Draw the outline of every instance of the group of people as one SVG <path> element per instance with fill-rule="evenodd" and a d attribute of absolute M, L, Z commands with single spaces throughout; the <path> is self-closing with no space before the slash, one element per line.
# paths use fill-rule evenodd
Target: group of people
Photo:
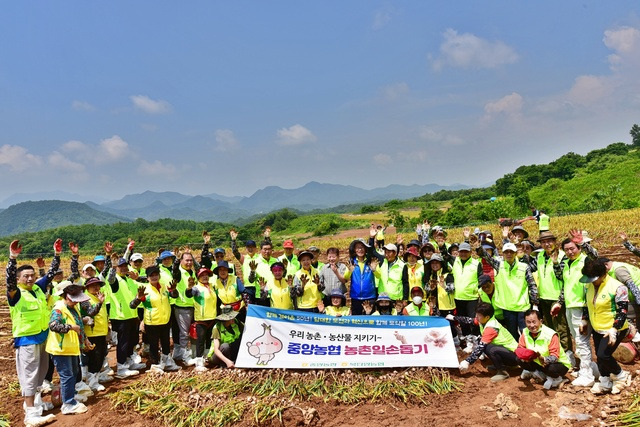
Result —
<path fill-rule="evenodd" d="M 416 237 L 405 245 L 399 235 L 395 244 L 384 242 L 384 227 L 371 225 L 369 238 L 351 241 L 345 263 L 340 261 L 340 248 L 329 247 L 320 262 L 321 252 L 316 246 L 297 251 L 292 240 L 282 242 L 284 254 L 275 258 L 269 229 L 264 230 L 260 244 L 248 239 L 241 254 L 234 229 L 230 232 L 233 261 L 221 247 L 210 250 L 210 235 L 205 231 L 199 261 L 191 249 L 159 250 L 156 259 L 146 263 L 142 254 L 134 252 L 135 242 L 130 241 L 122 256 L 114 252 L 112 243 L 105 242 L 104 251 L 79 270 L 79 246 L 70 242 L 71 259 L 69 276 L 60 269 L 61 239 L 56 240 L 50 269 L 45 273 L 43 260 L 37 260 L 38 273 L 32 265 L 16 265 L 22 248 L 17 240 L 11 243 L 7 272 L 7 294 L 11 314 L 18 375 L 24 400 L 25 425 L 36 426 L 52 421 L 51 405 L 42 400 L 41 392 L 50 389 L 54 366 L 59 373 L 62 414 L 85 413 L 86 395 L 104 389 L 103 382 L 138 375 L 142 369 L 173 371 L 192 365 L 197 372 L 207 370 L 206 365 L 234 367 L 249 303 L 337 316 L 366 315 L 440 316 L 449 320 L 455 345 L 469 355 L 459 365 L 463 373 L 478 359 L 489 358 L 495 371 L 492 382 L 507 379 L 509 367 L 522 367 L 521 379 L 541 381 L 546 389 L 559 386 L 570 369 L 576 377 L 572 385 L 592 388 L 593 393 L 619 392 L 629 378 L 612 355 L 619 344 L 636 333 L 627 320 L 630 293 L 638 301 L 640 270 L 634 265 L 599 257 L 586 232 L 572 229 L 566 238 L 559 238 L 547 229 L 540 232 L 536 246 L 520 223 L 504 225 L 500 251 L 491 232 L 465 229 L 460 243 L 448 242 L 446 231 L 425 221 Z M 109 344 L 116 347 L 115 371 L 109 366 L 107 355 Z M 625 247 L 640 255 L 623 234 Z M 590 336 L 596 350 L 596 362 L 592 357 Z"/>

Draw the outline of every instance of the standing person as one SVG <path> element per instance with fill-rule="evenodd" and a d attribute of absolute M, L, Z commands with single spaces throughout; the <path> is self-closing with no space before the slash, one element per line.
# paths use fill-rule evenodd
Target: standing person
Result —
<path fill-rule="evenodd" d="M 430 272 L 429 277 L 424 276 L 424 281 L 425 289 L 429 290 L 430 297 L 435 298 L 437 310 L 434 314 L 444 318 L 449 314 L 454 314 L 456 308 L 454 296 L 455 283 L 454 282 L 454 276 L 444 269 L 444 261 L 440 254 L 434 254 L 430 259 L 425 266 Z M 451 330 L 455 345 L 460 346 L 460 341 L 454 323 L 450 322 Z"/>
<path fill-rule="evenodd" d="M 609 275 L 625 285 L 631 293 L 629 296 L 629 300 L 634 308 L 636 331 L 640 322 L 640 290 L 638 287 L 640 284 L 640 268 L 628 263 L 605 259 L 608 272 Z"/>
<path fill-rule="evenodd" d="M 586 324 L 590 324 L 597 358 L 597 362 L 600 375 L 599 381 L 594 384 L 591 390 L 594 394 L 611 393 L 618 394 L 630 379 L 630 374 L 622 369 L 613 356 L 613 353 L 628 333 L 627 311 L 628 307 L 628 291 L 626 286 L 607 274 L 606 260 L 599 258 L 595 260 L 586 260 L 582 271 L 583 276 L 580 281 L 587 284 L 586 295 L 587 308 L 583 310 L 583 325 L 581 329 L 582 334 L 586 333 Z"/>
<path fill-rule="evenodd" d="M 216 319 L 216 323 L 212 335 L 212 340 L 213 344 L 209 352 L 208 356 L 213 365 L 225 366 L 228 368 L 234 368 L 236 359 L 239 351 L 244 324 L 237 319 L 238 312 L 229 306 L 224 305 L 220 307 L 220 312 Z"/>
<path fill-rule="evenodd" d="M 255 290 L 254 294 L 258 299 L 260 290 L 259 285 L 259 278 L 263 278 L 267 281 L 273 278 L 270 267 L 276 262 L 278 262 L 277 258 L 272 257 L 272 245 L 270 239 L 266 239 L 261 242 L 261 248 L 259 256 L 249 261 L 247 265 L 249 269 L 248 282 L 245 282 L 245 287 L 250 295 L 252 290 Z M 282 263 L 287 269 L 287 265 Z"/>
<path fill-rule="evenodd" d="M 211 336 L 217 314 L 218 299 L 215 289 L 210 285 L 209 280 L 213 276 L 213 272 L 205 267 L 199 269 L 197 274 L 198 282 L 195 286 L 189 286 L 185 293 L 189 297 L 193 297 L 194 303 L 194 319 L 196 323 L 196 331 L 197 335 L 196 348 L 195 369 L 197 372 L 206 371 L 204 364 L 204 357 L 211 345 Z"/>
<path fill-rule="evenodd" d="M 409 288 L 413 288 L 414 286 L 418 286 L 423 283 L 423 279 L 425 271 L 423 264 L 418 262 L 419 257 L 418 248 L 412 247 L 406 250 L 403 257 L 405 263 L 403 271 L 403 281 L 405 281 L 405 276 Z"/>
<path fill-rule="evenodd" d="M 385 244 L 385 240 L 384 231 L 385 231 L 387 227 L 385 225 L 384 227 L 380 224 L 378 224 L 376 228 L 375 243 L 378 250 L 384 249 Z"/>
<path fill-rule="evenodd" d="M 523 369 L 521 376 L 523 380 L 534 378 L 544 381 L 544 389 L 557 388 L 563 381 L 563 377 L 572 366 L 561 345 L 558 334 L 552 329 L 543 324 L 541 313 L 530 309 L 525 314 L 526 327 L 520 337 L 516 354 L 521 361 L 520 365 Z M 522 351 L 524 349 L 530 351 Z"/>
<path fill-rule="evenodd" d="M 193 299 L 186 296 L 186 289 L 190 286 L 194 286 L 196 282 L 195 261 L 190 249 L 186 248 L 184 252 L 181 254 L 179 263 L 174 262 L 172 271 L 172 275 L 178 295 L 175 301 L 175 310 L 179 333 L 179 337 L 173 336 L 174 345 L 173 356 L 174 361 L 182 361 L 187 364 L 192 365 L 195 363 L 188 348 L 189 340 L 189 332 L 194 313 L 193 303 Z"/>
<path fill-rule="evenodd" d="M 55 303 L 49 321 L 49 333 L 46 344 L 46 350 L 52 357 L 60 378 L 60 387 L 62 404 L 61 411 L 64 415 L 85 413 L 88 409 L 84 404 L 75 400 L 75 392 L 76 378 L 80 375 L 79 358 L 82 351 L 93 351 L 93 346 L 85 336 L 83 320 L 76 308 L 77 304 L 85 301 L 89 301 L 89 297 L 83 292 L 83 286 L 76 285 L 69 281 L 60 283 L 58 294 L 62 298 Z"/>
<path fill-rule="evenodd" d="M 480 342 L 469 356 L 459 364 L 459 368 L 462 373 L 466 372 L 473 363 L 479 359 L 482 354 L 485 354 L 491 361 L 497 372 L 491 379 L 492 382 L 497 382 L 505 380 L 509 378 L 506 368 L 508 366 L 518 366 L 518 361 L 514 352 L 517 347 L 517 343 L 509 331 L 505 328 L 495 319 L 493 307 L 489 304 L 485 303 L 480 303 L 477 305 L 475 318 L 471 318 L 464 316 L 454 316 L 450 314 L 445 317 L 451 321 L 457 321 L 462 324 L 466 323 L 470 323 L 478 325 L 481 332 L 481 337 Z"/>
<path fill-rule="evenodd" d="M 478 302 L 478 279 L 483 273 L 482 265 L 480 261 L 471 257 L 471 244 L 464 242 L 459 245 L 458 252 L 459 256 L 454 258 L 445 254 L 444 260 L 452 265 L 452 273 L 455 285 L 454 294 L 457 315 L 473 318 L 475 314 Z M 474 324 L 462 323 L 461 326 L 462 334 L 466 341 L 466 351 L 472 351 L 475 341 L 475 337 L 479 331 Z"/>
<path fill-rule="evenodd" d="M 237 276 L 242 278 L 244 286 L 247 290 L 247 294 L 249 295 L 250 303 L 255 302 L 255 299 L 260 297 L 257 285 L 257 278 L 254 278 L 254 281 L 250 281 L 249 277 L 251 270 L 250 264 L 253 260 L 257 265 L 262 254 L 262 244 L 261 247 L 261 251 L 257 252 L 255 240 L 250 240 L 246 241 L 245 245 L 247 253 L 243 255 L 238 250 L 236 241 L 238 234 L 233 228 L 230 232 L 231 242 L 231 247 L 235 258 L 239 261 L 242 266 L 242 275 Z M 267 259 L 271 258 L 272 243 L 270 237 L 271 228 L 267 226 L 263 232 L 263 243 L 268 244 L 269 250 Z M 252 294 L 251 290 L 255 290 Z"/>
<path fill-rule="evenodd" d="M 44 407 L 38 389 L 43 383 L 49 367 L 49 356 L 45 350 L 46 342 L 49 329 L 48 324 L 50 312 L 46 297 L 46 283 L 36 284 L 36 276 L 35 269 L 29 265 L 23 265 L 17 268 L 17 258 L 23 249 L 18 240 L 13 240 L 9 248 L 9 261 L 6 268 L 6 274 L 7 298 L 12 324 L 13 345 L 15 349 L 15 363 L 22 396 L 24 397 L 23 407 L 25 412 L 24 422 L 26 426 L 41 426 L 54 420 L 56 415 L 50 414 L 43 416 L 43 410 L 53 409 L 48 406 Z M 61 239 L 57 239 L 53 245 L 54 257 L 47 277 L 51 280 L 59 268 L 62 245 Z"/>
<path fill-rule="evenodd" d="M 116 378 L 123 378 L 140 374 L 138 369 L 144 369 L 146 365 L 132 361 L 131 356 L 138 341 L 138 319 L 137 310 L 130 307 L 130 303 L 134 298 L 138 288 L 133 278 L 137 278 L 136 272 L 129 272 L 128 264 L 125 258 L 117 258 L 117 254 L 112 254 L 114 266 L 109 273 L 108 278 L 112 293 L 112 301 L 110 305 L 109 317 L 113 328 L 117 335 L 117 344 L 116 353 L 117 363 Z"/>
<path fill-rule="evenodd" d="M 243 296 L 247 292 L 243 286 L 241 280 L 234 275 L 229 273 L 230 268 L 227 261 L 222 261 L 213 269 L 213 274 L 215 278 L 215 282 L 213 285 L 216 295 L 221 304 L 228 305 L 235 311 L 242 312 L 242 317 L 246 316 L 246 311 L 242 309 L 246 306 Z M 253 292 L 253 288 L 250 288 L 250 292 Z"/>
<path fill-rule="evenodd" d="M 405 270 L 404 266 L 404 262 L 397 257 L 397 248 L 395 244 L 388 244 L 383 246 L 384 252 L 384 256 L 375 251 L 371 254 L 378 259 L 378 266 L 374 272 L 378 293 L 384 292 L 388 293 L 391 299 L 404 301 L 408 300 L 409 290 L 408 275 L 403 274 Z"/>
<path fill-rule="evenodd" d="M 267 280 L 261 277 L 259 281 L 261 292 L 261 305 L 269 306 L 275 308 L 289 310 L 293 310 L 294 308 L 292 293 L 293 289 L 293 276 L 284 277 L 285 267 L 281 262 L 276 262 L 270 266 L 273 278 Z"/>
<path fill-rule="evenodd" d="M 572 385 L 582 387 L 592 387 L 598 374 L 598 369 L 596 363 L 592 361 L 592 354 L 590 338 L 591 333 L 590 324 L 583 325 L 582 319 L 584 308 L 586 307 L 585 286 L 580 280 L 582 276 L 582 269 L 586 260 L 598 258 L 597 251 L 585 240 L 581 231 L 577 230 L 570 230 L 570 238 L 564 239 L 561 245 L 565 255 L 559 265 L 553 267 L 562 271 L 563 283 L 563 288 L 560 295 L 560 303 L 564 306 L 570 332 L 576 344 L 576 353 L 580 359 L 580 365 L 577 378 L 572 381 Z M 585 333 L 580 332 L 581 328 Z"/>
<path fill-rule="evenodd" d="M 531 308 L 537 309 L 538 299 L 538 291 L 536 283 L 527 264 L 519 262 L 516 256 L 517 247 L 512 243 L 508 243 L 503 246 L 502 252 L 505 259 L 499 260 L 488 255 L 482 247 L 478 246 L 478 253 L 493 266 L 497 273 L 495 279 L 495 295 L 493 303 L 499 308 L 503 310 L 504 321 L 508 330 L 513 337 L 518 337 L 525 326 L 524 313 Z"/>
<path fill-rule="evenodd" d="M 313 254 L 314 258 L 312 262 L 312 266 L 319 272 L 325 264 L 326 263 L 324 263 L 320 261 L 320 256 L 321 252 L 319 248 L 316 246 L 311 246 L 306 250 Z"/>
<path fill-rule="evenodd" d="M 90 388 L 94 391 L 102 391 L 106 388 L 99 383 L 99 374 L 103 366 L 103 362 L 107 355 L 108 316 L 106 307 L 104 304 L 105 296 L 100 290 L 103 286 L 103 282 L 95 276 L 84 282 L 85 292 L 88 298 L 87 303 L 90 304 L 91 309 L 87 310 L 82 304 L 80 307 L 81 316 L 90 316 L 91 320 L 84 328 L 85 335 L 93 347 L 93 350 L 86 353 L 87 365 L 88 372 L 87 377 L 87 382 Z"/>
<path fill-rule="evenodd" d="M 286 276 L 295 275 L 297 271 L 299 271 L 301 267 L 299 257 L 294 254 L 294 242 L 290 239 L 288 239 L 283 242 L 283 246 L 284 254 L 279 257 L 278 261 L 282 262 L 286 267 Z"/>
<path fill-rule="evenodd" d="M 538 240 L 543 250 L 539 252 L 537 257 L 530 259 L 529 266 L 532 273 L 537 273 L 538 278 L 539 304 L 540 313 L 543 317 L 544 323 L 558 334 L 563 350 L 568 353 L 569 358 L 573 358 L 572 345 L 566 315 L 561 312 L 560 295 L 563 285 L 561 271 L 556 267 L 565 256 L 564 252 L 558 247 L 556 235 L 548 231 L 544 231 L 540 235 Z"/>
<path fill-rule="evenodd" d="M 539 231 L 541 233 L 545 231 L 549 231 L 550 229 L 550 217 L 546 214 L 544 210 L 540 210 L 540 213 L 538 221 Z"/>
<path fill-rule="evenodd" d="M 297 298 L 294 301 L 294 305 L 298 310 L 310 312 L 318 313 L 318 303 L 322 301 L 322 286 L 316 269 L 312 267 L 313 254 L 308 251 L 303 251 L 298 254 L 298 258 L 302 267 L 295 273 L 293 282 L 294 294 Z"/>
<path fill-rule="evenodd" d="M 352 315 L 363 315 L 363 301 L 372 300 L 376 299 L 376 292 L 374 276 L 374 271 L 377 266 L 377 258 L 372 259 L 370 254 L 371 246 L 360 239 L 351 242 L 349 249 L 349 261 L 348 270 L 345 274 L 345 279 L 350 280 L 350 287 L 349 292 L 351 300 L 351 305 Z"/>
<path fill-rule="evenodd" d="M 347 280 L 345 277 L 347 270 L 347 266 L 339 261 L 339 249 L 335 247 L 331 247 L 326 250 L 327 262 L 318 271 L 321 285 L 324 286 L 323 293 L 323 301 L 325 305 L 329 305 L 331 292 L 336 289 L 338 289 L 344 294 L 348 293 L 346 285 Z"/>

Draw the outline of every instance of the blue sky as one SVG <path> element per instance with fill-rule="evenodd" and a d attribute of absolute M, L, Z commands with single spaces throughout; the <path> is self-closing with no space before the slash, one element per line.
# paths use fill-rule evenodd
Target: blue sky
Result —
<path fill-rule="evenodd" d="M 7 2 L 0 17 L 0 178 L 6 183 L 0 191 L 0 200 L 14 193 L 60 190 L 111 199 L 146 190 L 203 194 L 248 195 L 270 184 L 292 189 L 311 181 L 349 184 L 367 188 L 397 184 L 429 183 L 483 185 L 524 164 L 546 163 L 569 151 L 581 153 L 619 141 L 630 142 L 629 128 L 640 121 L 640 16 L 638 2 L 564 2 L 306 1 L 68 2 Z"/>

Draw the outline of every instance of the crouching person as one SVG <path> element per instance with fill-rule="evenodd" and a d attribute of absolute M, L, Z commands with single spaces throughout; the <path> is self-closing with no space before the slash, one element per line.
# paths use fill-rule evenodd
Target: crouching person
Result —
<path fill-rule="evenodd" d="M 236 359 L 239 351 L 244 324 L 237 319 L 238 312 L 233 310 L 231 306 L 221 306 L 220 313 L 216 318 L 216 322 L 212 334 L 212 340 L 213 344 L 208 355 L 212 364 L 234 368 Z"/>
<path fill-rule="evenodd" d="M 480 343 L 475 348 L 471 355 L 461 362 L 459 368 L 462 373 L 466 372 L 472 364 L 484 354 L 490 359 L 497 372 L 491 379 L 492 383 L 506 380 L 509 376 L 506 370 L 507 366 L 518 366 L 518 360 L 514 352 L 518 344 L 508 330 L 500 324 L 494 316 L 494 309 L 492 305 L 487 303 L 478 303 L 476 310 L 476 314 L 475 318 L 460 316 L 446 315 L 447 320 L 455 320 L 463 324 L 479 326 L 481 333 Z"/>
<path fill-rule="evenodd" d="M 63 281 L 58 286 L 58 294 L 60 298 L 53 306 L 49 323 L 50 332 L 47 339 L 46 350 L 52 356 L 55 367 L 59 374 L 62 405 L 61 410 L 62 414 L 78 414 L 87 412 L 87 408 L 83 403 L 76 401 L 75 392 L 76 379 L 80 373 L 79 358 L 81 351 L 93 351 L 93 346 L 86 337 L 82 319 L 76 308 L 77 304 L 89 300 L 88 296 L 83 293 L 83 286 L 77 285 L 69 281 Z"/>
<path fill-rule="evenodd" d="M 571 367 L 571 363 L 560 344 L 559 336 L 554 330 L 544 325 L 539 311 L 531 309 L 525 312 L 525 321 L 526 327 L 520 337 L 516 354 L 523 369 L 521 376 L 523 380 L 534 378 L 539 381 L 544 383 L 544 388 L 549 389 L 557 387 L 564 381 L 563 377 Z"/>

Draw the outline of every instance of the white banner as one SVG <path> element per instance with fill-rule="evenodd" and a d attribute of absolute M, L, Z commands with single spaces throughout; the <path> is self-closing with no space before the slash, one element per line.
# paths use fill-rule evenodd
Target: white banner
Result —
<path fill-rule="evenodd" d="M 299 311 L 274 309 L 253 304 L 249 306 L 240 350 L 235 365 L 242 368 L 280 368 L 303 369 L 358 368 L 379 368 L 424 366 L 457 368 L 458 361 L 449 323 L 446 319 L 440 317 L 410 316 L 354 316 L 336 317 Z"/>

